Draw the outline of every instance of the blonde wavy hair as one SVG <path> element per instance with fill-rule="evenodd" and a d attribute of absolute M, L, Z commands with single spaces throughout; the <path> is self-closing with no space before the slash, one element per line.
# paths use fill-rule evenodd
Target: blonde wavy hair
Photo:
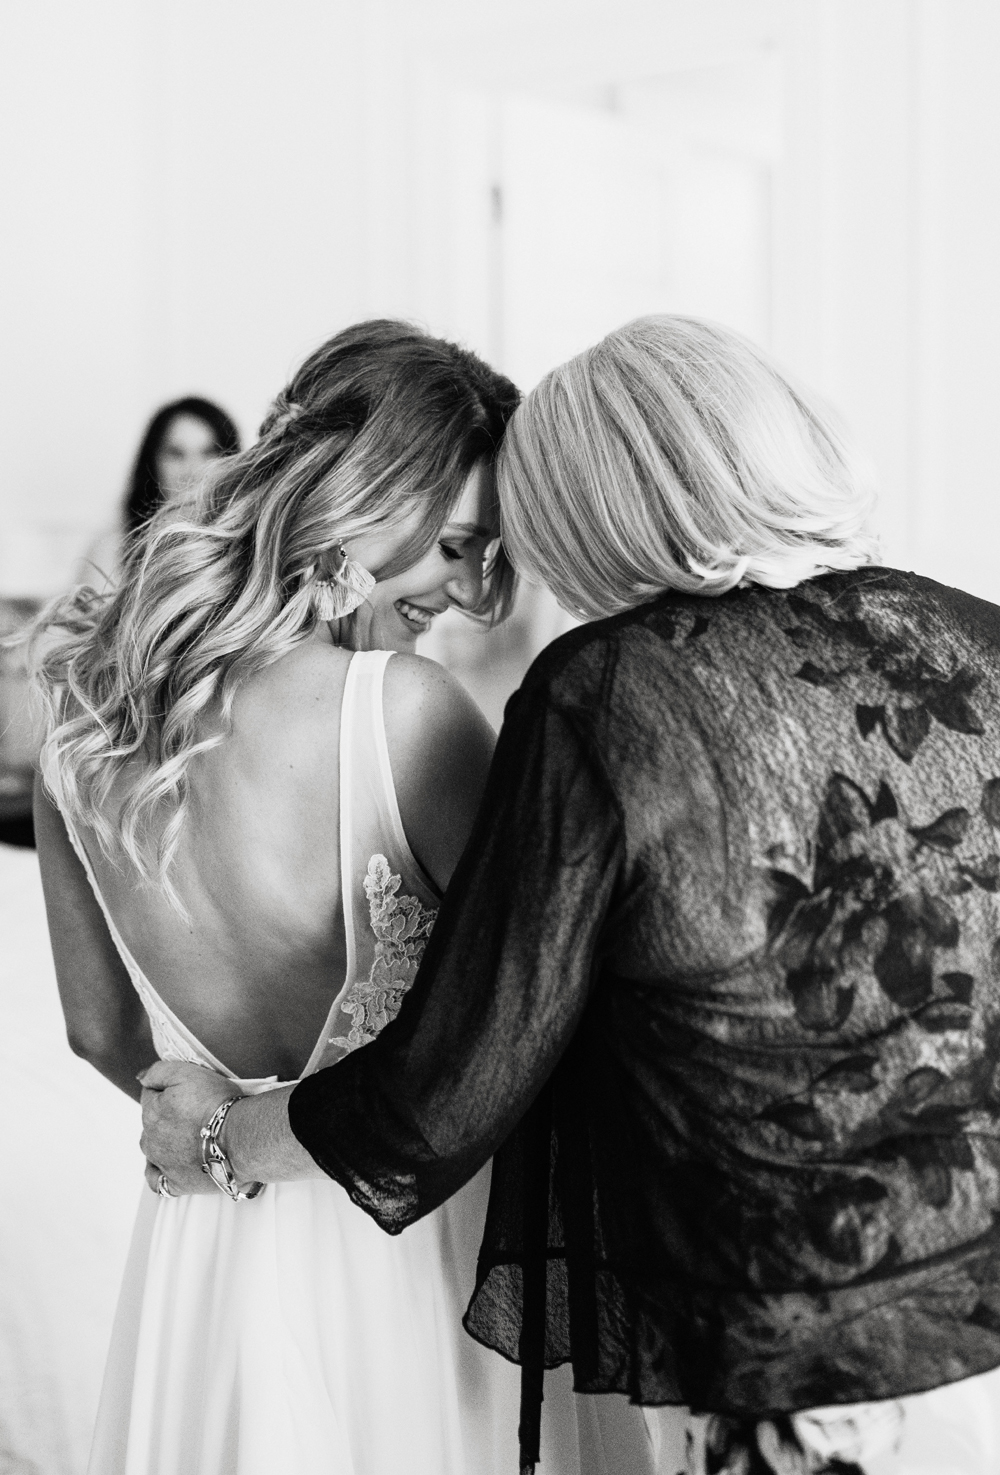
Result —
<path fill-rule="evenodd" d="M 422 530 L 394 565 L 372 572 L 385 579 L 418 561 L 437 537 L 475 464 L 493 458 L 519 396 L 513 385 L 467 351 L 400 322 L 372 321 L 340 333 L 309 357 L 276 401 L 253 447 L 214 463 L 193 502 L 164 508 L 130 543 L 118 589 L 103 595 L 84 585 L 48 606 L 35 626 L 35 677 L 47 720 L 40 767 L 46 790 L 75 823 L 92 829 L 104 853 L 117 864 L 125 856 L 143 878 L 160 884 L 178 905 L 167 875 L 185 815 L 190 760 L 220 742 L 240 684 L 307 638 L 316 624 L 310 583 L 340 542 L 422 510 Z M 513 572 L 501 548 L 488 567 L 479 617 L 502 619 L 512 598 Z M 111 814 L 112 785 L 128 764 L 127 795 Z"/>
<path fill-rule="evenodd" d="M 634 607 L 669 590 L 716 596 L 744 581 L 785 588 L 824 571 L 857 567 L 877 558 L 878 544 L 867 523 L 875 502 L 874 478 L 868 462 L 853 448 L 830 410 L 791 382 L 757 346 L 724 327 L 692 318 L 660 315 L 636 319 L 551 373 L 529 394 L 511 421 L 498 462 L 498 479 L 503 537 L 517 567 L 547 585 L 566 609 L 590 619 Z"/>

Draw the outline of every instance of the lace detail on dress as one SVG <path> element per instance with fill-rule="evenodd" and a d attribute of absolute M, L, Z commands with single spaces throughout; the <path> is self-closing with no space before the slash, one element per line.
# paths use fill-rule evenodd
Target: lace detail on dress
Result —
<path fill-rule="evenodd" d="M 401 876 L 392 873 L 385 855 L 377 854 L 370 859 L 364 884 L 370 907 L 370 923 L 376 938 L 375 957 L 369 977 L 357 980 L 347 992 L 340 1008 L 354 1019 L 347 1036 L 332 1036 L 330 1042 L 351 1051 L 371 1042 L 398 1013 L 405 995 L 414 982 L 425 947 L 437 914 L 437 909 L 427 909 L 413 896 L 399 892 Z"/>
<path fill-rule="evenodd" d="M 206 1062 L 204 1056 L 200 1054 L 181 1036 L 172 1022 L 159 1006 L 157 1000 L 143 984 L 144 980 L 132 975 L 132 980 L 149 1020 L 154 1048 L 159 1059 L 185 1062 L 204 1066 Z"/>

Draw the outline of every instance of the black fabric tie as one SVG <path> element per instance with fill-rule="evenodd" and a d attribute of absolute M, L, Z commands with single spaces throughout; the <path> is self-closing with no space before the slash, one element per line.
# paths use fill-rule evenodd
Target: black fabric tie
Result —
<path fill-rule="evenodd" d="M 524 1256 L 522 1290 L 522 1322 L 519 1349 L 521 1368 L 520 1421 L 519 1425 L 520 1475 L 533 1475 L 540 1456 L 540 1432 L 545 1356 L 551 1117 L 552 1113 L 551 1088 L 545 1086 L 524 1121 L 525 1151 L 525 1195 L 523 1207 Z"/>

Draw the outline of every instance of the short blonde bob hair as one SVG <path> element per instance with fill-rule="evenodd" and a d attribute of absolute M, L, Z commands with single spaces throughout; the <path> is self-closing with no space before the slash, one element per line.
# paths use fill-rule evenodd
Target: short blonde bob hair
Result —
<path fill-rule="evenodd" d="M 872 472 L 826 408 L 792 384 L 757 346 L 724 327 L 692 318 L 658 315 L 636 319 L 546 376 L 513 416 L 500 454 L 498 470 L 503 538 L 518 569 L 546 584 L 565 608 L 588 619 L 617 613 L 671 590 L 717 596 L 745 581 L 785 589 L 824 571 L 857 567 L 877 558 L 877 542 L 867 523 L 876 497 Z"/>

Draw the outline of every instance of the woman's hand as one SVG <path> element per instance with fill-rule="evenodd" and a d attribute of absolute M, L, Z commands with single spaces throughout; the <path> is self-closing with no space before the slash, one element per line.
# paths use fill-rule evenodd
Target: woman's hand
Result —
<path fill-rule="evenodd" d="M 155 1192 L 161 1171 L 176 1195 L 219 1192 L 202 1169 L 200 1131 L 221 1103 L 237 1095 L 241 1098 L 226 1120 L 221 1140 L 238 1182 L 279 1182 L 324 1176 L 322 1170 L 292 1134 L 288 1121 L 288 1103 L 293 1083 L 250 1096 L 241 1093 L 235 1083 L 203 1067 L 182 1062 L 160 1061 L 142 1073 L 143 1132 L 139 1143 L 147 1159 L 146 1180 Z"/>
<path fill-rule="evenodd" d="M 158 1061 L 141 1074 L 143 1130 L 139 1145 L 147 1159 L 146 1182 L 156 1192 L 161 1171 L 174 1195 L 220 1192 L 202 1169 L 200 1131 L 221 1103 L 241 1093 L 233 1082 L 201 1066 L 177 1061 Z"/>

